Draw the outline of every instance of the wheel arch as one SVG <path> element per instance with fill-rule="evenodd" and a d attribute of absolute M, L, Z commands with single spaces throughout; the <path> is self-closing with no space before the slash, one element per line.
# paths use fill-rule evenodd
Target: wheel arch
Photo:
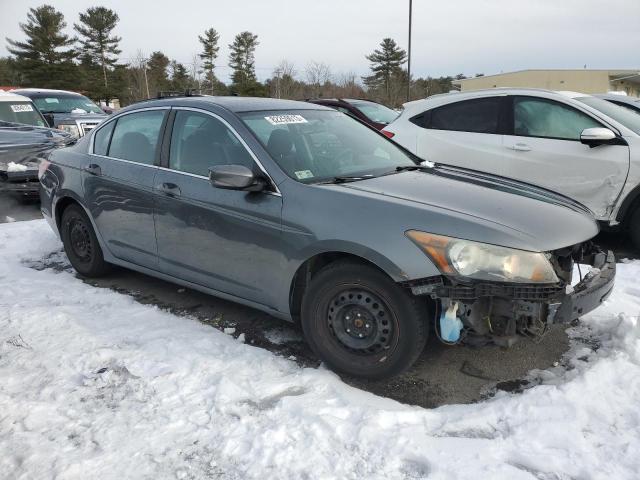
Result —
<path fill-rule="evenodd" d="M 628 223 L 631 216 L 636 209 L 640 207 L 640 185 L 637 185 L 632 191 L 628 193 L 622 203 L 617 215 L 617 221 L 621 224 L 624 229 L 628 228 Z"/>
<path fill-rule="evenodd" d="M 405 279 L 401 271 L 387 259 L 381 256 L 383 261 L 372 259 L 370 255 L 364 255 L 345 250 L 327 250 L 313 254 L 300 264 L 292 278 L 289 293 L 289 307 L 291 316 L 294 321 L 299 321 L 303 296 L 310 281 L 321 269 L 328 265 L 337 261 L 351 261 L 372 267 L 384 274 L 394 281 L 401 281 Z"/>

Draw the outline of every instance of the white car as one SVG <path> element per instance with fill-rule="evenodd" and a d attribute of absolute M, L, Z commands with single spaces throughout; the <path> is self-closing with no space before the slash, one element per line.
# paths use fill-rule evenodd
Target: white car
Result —
<path fill-rule="evenodd" d="M 385 134 L 416 155 L 429 161 L 472 169 L 528 182 L 568 196 L 588 207 L 599 221 L 629 231 L 636 245 L 640 248 L 640 125 L 634 129 L 633 112 L 588 95 L 532 89 L 504 88 L 445 94 L 407 103 L 401 115 L 383 130 Z M 606 114 L 588 104 L 603 102 L 616 114 Z M 580 102 L 576 97 L 590 97 Z"/>

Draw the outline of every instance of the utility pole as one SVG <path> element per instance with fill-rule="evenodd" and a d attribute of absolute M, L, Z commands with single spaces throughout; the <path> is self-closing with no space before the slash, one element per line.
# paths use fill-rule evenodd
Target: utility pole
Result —
<path fill-rule="evenodd" d="M 412 0 L 409 0 L 409 16 L 408 39 L 408 50 L 407 85 L 407 101 L 410 101 L 411 76 L 411 49 L 412 27 Z"/>
<path fill-rule="evenodd" d="M 147 59 L 143 59 L 143 66 L 144 76 L 146 88 L 147 99 L 151 98 L 150 97 L 148 80 L 147 75 Z"/>

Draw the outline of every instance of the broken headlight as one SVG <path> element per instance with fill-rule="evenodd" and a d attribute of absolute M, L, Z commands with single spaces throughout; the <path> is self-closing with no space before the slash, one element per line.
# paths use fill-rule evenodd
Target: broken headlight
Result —
<path fill-rule="evenodd" d="M 460 239 L 413 230 L 408 230 L 405 235 L 410 239 L 425 253 L 430 257 L 443 274 L 482 280 L 507 282 L 528 283 L 555 283 L 559 281 L 550 262 L 543 253 L 520 250 Z"/>

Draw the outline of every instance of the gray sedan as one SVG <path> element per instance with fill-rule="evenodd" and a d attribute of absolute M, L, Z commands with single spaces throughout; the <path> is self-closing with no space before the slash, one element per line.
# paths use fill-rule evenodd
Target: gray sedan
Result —
<path fill-rule="evenodd" d="M 468 170 L 428 165 L 371 128 L 337 111 L 311 103 L 231 97 L 176 97 L 139 103 L 119 112 L 72 146 L 52 152 L 40 168 L 42 212 L 59 235 L 71 263 L 82 276 L 104 275 L 112 263 L 263 310 L 283 319 L 301 323 L 307 341 L 318 356 L 336 371 L 369 378 L 384 378 L 409 368 L 423 349 L 430 331 L 447 343 L 509 345 L 521 336 L 540 337 L 551 322 L 568 322 L 597 307 L 610 294 L 615 274 L 614 258 L 588 242 L 599 230 L 590 211 L 569 199 L 532 186 Z M 574 261 L 595 266 L 578 284 L 571 286 Z"/>

